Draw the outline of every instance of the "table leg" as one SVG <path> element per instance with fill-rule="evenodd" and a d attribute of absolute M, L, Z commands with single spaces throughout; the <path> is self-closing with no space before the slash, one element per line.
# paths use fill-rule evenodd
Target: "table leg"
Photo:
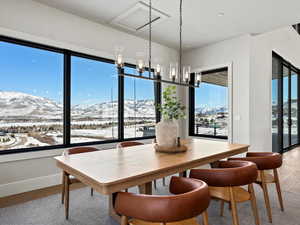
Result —
<path fill-rule="evenodd" d="M 117 214 L 114 208 L 114 204 L 113 206 L 114 200 L 116 193 L 112 193 L 114 194 L 109 195 L 109 215 L 115 220 L 119 223 L 121 223 L 121 216 Z"/>
<path fill-rule="evenodd" d="M 141 195 L 142 194 L 152 195 L 152 182 L 149 182 L 142 185 L 137 186 L 139 187 L 139 191 Z"/>

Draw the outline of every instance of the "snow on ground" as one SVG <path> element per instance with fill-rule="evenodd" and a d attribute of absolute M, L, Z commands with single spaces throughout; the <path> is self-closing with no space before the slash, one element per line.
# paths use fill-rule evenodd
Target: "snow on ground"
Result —
<path fill-rule="evenodd" d="M 214 135 L 214 128 L 209 128 L 199 127 L 198 130 L 198 134 L 213 135 Z M 217 135 L 220 136 L 226 136 L 228 135 L 228 131 L 227 128 L 217 128 L 216 131 Z M 197 128 L 195 128 L 195 133 L 197 133 Z"/>
<path fill-rule="evenodd" d="M 2 137 L 0 137 L 0 145 L 4 147 L 7 146 L 13 145 L 16 141 L 16 139 L 12 137 L 6 136 Z M 9 141 L 5 142 L 2 141 L 2 139 L 7 139 L 5 138 L 9 138 Z"/>

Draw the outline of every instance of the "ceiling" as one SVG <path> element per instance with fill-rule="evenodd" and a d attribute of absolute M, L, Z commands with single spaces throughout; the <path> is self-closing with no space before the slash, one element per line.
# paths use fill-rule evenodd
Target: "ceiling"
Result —
<path fill-rule="evenodd" d="M 298 23 L 300 22 L 300 0 L 195 0 L 183 0 L 183 45 L 184 49 L 189 49 L 199 47 L 244 34 L 258 34 L 282 27 Z M 113 27 L 140 37 L 147 38 L 147 31 L 139 32 L 131 31 L 113 24 L 111 22 L 125 12 L 135 6 L 138 0 L 39 0 L 34 0 L 36 1 L 99 23 Z M 152 0 L 153 7 L 169 15 L 170 17 L 153 26 L 153 40 L 170 47 L 177 48 L 179 39 L 179 11 L 179 0 Z M 142 0 L 147 4 L 149 0 Z"/>
<path fill-rule="evenodd" d="M 203 83 L 207 83 L 221 86 L 226 87 L 228 87 L 228 71 L 226 70 L 224 71 L 216 72 L 212 73 L 202 74 L 202 76 L 201 80 Z"/>

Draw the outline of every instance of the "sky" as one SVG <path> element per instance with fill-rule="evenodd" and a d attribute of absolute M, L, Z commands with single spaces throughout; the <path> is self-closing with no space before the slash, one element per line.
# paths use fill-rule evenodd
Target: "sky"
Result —
<path fill-rule="evenodd" d="M 22 92 L 33 95 L 48 98 L 62 104 L 63 98 L 63 54 L 52 52 L 4 42 L 0 42 L 0 91 L 13 91 Z M 77 57 L 72 57 L 71 64 L 71 93 L 71 101 L 72 105 L 81 104 L 92 104 L 114 100 L 117 100 L 118 87 L 117 76 L 115 65 Z M 219 106 L 223 106 L 227 104 L 227 88 L 202 83 L 200 88 L 196 90 L 196 107 L 201 106 L 209 106 L 214 105 Z M 125 99 L 133 99 L 135 96 L 137 100 L 146 99 L 154 99 L 153 82 L 141 79 L 125 78 Z"/>

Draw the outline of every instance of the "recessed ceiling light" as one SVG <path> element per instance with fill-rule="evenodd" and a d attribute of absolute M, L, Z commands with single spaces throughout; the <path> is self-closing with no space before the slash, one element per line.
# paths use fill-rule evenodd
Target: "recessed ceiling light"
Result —
<path fill-rule="evenodd" d="M 219 16 L 221 17 L 225 15 L 225 13 L 221 12 L 219 12 L 218 15 Z"/>

